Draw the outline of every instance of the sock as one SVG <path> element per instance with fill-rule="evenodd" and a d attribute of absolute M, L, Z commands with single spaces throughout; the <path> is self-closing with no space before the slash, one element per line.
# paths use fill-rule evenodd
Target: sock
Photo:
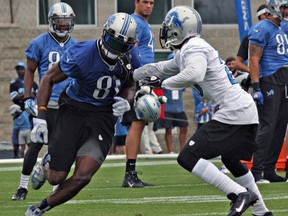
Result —
<path fill-rule="evenodd" d="M 254 178 L 251 172 L 249 170 L 248 173 L 242 176 L 236 178 L 236 182 L 237 182 L 244 187 L 249 189 L 255 193 L 256 193 L 259 199 L 252 207 L 252 210 L 253 214 L 258 215 L 263 215 L 267 212 L 269 211 L 266 206 L 264 202 L 261 194 L 256 183 L 255 184 Z"/>
<path fill-rule="evenodd" d="M 25 175 L 21 173 L 21 175 L 19 187 L 20 189 L 20 187 L 28 189 L 29 175 Z"/>
<path fill-rule="evenodd" d="M 226 194 L 227 195 L 231 193 L 238 195 L 238 194 L 243 192 L 247 192 L 246 188 L 243 187 L 231 179 L 226 175 L 221 172 L 215 165 L 208 161 L 201 158 L 196 164 L 191 172 L 201 179 L 207 183 L 215 187 Z"/>
<path fill-rule="evenodd" d="M 136 165 L 136 159 L 128 159 L 126 163 L 126 172 L 135 171 Z"/>

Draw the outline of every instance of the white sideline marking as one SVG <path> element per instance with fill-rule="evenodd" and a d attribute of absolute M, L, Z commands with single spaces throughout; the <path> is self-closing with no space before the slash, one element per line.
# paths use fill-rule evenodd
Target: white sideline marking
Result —
<path fill-rule="evenodd" d="M 197 203 L 208 202 L 212 203 L 217 202 L 226 202 L 230 201 L 224 196 L 216 195 L 210 195 L 208 196 L 178 196 L 156 197 L 152 197 L 136 198 L 108 199 L 104 199 L 82 200 L 71 200 L 66 203 L 69 204 L 76 204 L 95 203 L 103 203 L 124 204 L 131 204 L 152 203 Z M 288 196 L 283 196 L 279 195 L 281 196 L 274 196 L 264 197 L 264 200 L 275 200 L 279 199 L 283 200 L 284 199 L 288 199 Z"/>

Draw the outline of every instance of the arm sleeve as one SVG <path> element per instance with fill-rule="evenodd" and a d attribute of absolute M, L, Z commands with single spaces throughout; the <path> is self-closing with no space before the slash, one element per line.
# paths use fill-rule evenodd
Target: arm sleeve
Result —
<path fill-rule="evenodd" d="M 184 67 L 182 71 L 176 75 L 171 77 L 164 80 L 162 84 L 162 88 L 171 89 L 169 90 L 176 89 L 181 90 L 181 89 L 194 85 L 195 83 L 202 82 L 204 79 L 206 73 L 207 67 L 207 61 L 204 55 L 200 54 L 192 54 L 187 53 L 183 54 L 189 56 L 189 59 L 187 56 L 186 61 Z"/>
<path fill-rule="evenodd" d="M 133 78 L 136 81 L 138 81 L 147 77 L 156 76 L 162 79 L 165 79 L 178 73 L 179 73 L 179 69 L 174 60 L 172 58 L 171 60 L 163 61 L 156 63 L 147 64 L 135 70 L 134 69 Z"/>

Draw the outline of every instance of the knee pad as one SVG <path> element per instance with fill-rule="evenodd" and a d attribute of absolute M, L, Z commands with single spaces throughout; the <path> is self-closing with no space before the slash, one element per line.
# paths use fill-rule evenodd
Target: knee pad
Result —
<path fill-rule="evenodd" d="M 178 164 L 188 171 L 191 172 L 196 164 L 200 158 L 196 156 L 196 155 L 189 151 L 185 148 L 178 154 L 177 160 Z"/>

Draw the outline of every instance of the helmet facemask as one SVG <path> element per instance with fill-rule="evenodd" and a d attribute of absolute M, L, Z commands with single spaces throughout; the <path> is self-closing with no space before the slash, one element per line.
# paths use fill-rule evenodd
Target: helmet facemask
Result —
<path fill-rule="evenodd" d="M 54 16 L 56 17 L 52 17 L 49 19 L 50 31 L 55 33 L 60 37 L 65 37 L 67 34 L 72 32 L 74 27 L 74 18 L 68 17 L 64 17 Z"/>
<path fill-rule="evenodd" d="M 108 18 L 107 22 L 104 26 L 102 37 L 102 44 L 103 42 L 102 50 L 104 50 L 104 54 L 109 58 L 112 59 L 116 59 L 117 57 L 122 55 L 130 51 L 134 45 L 136 41 L 136 28 L 137 26 L 135 21 L 130 15 L 123 13 L 117 13 L 119 14 L 115 14 Z"/>
<path fill-rule="evenodd" d="M 65 36 L 73 31 L 75 20 L 75 15 L 73 9 L 67 4 L 62 2 L 58 2 L 52 6 L 51 7 L 48 14 L 49 28 L 50 32 L 54 33 L 58 36 L 61 37 L 65 37 Z"/>

